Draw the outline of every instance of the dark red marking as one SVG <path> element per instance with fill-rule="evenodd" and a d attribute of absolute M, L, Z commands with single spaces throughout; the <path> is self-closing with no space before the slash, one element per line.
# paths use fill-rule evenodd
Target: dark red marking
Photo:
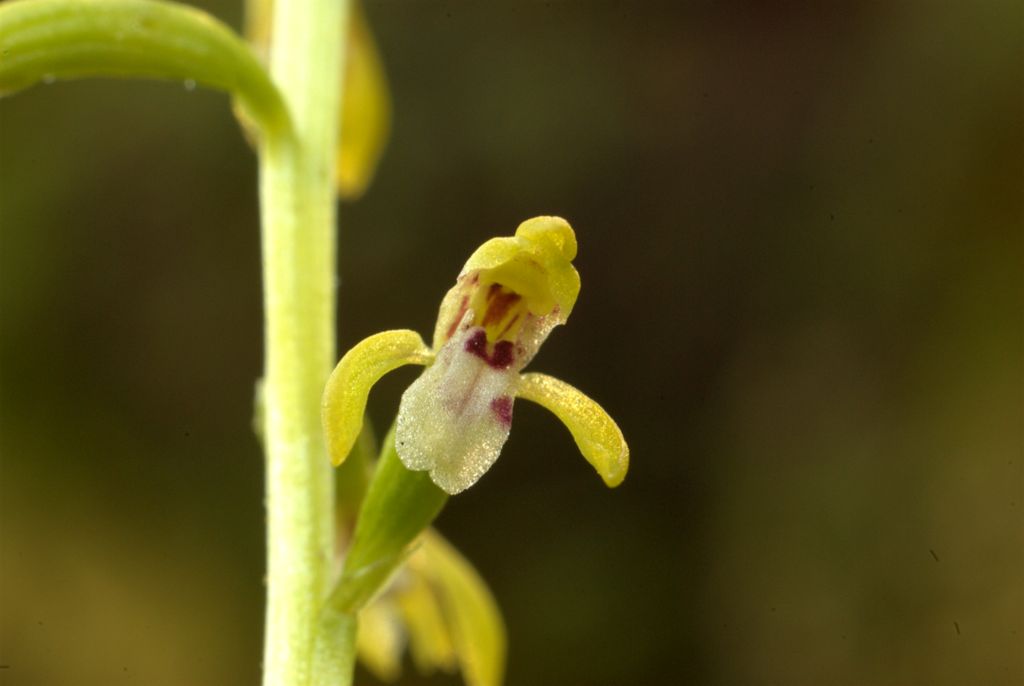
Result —
<path fill-rule="evenodd" d="M 513 402 L 511 397 L 507 396 L 498 396 L 492 400 L 490 405 L 491 409 L 499 421 L 506 426 L 510 426 L 512 421 L 512 416 Z"/>
<path fill-rule="evenodd" d="M 487 296 L 488 306 L 480 325 L 486 326 L 498 323 L 504 318 L 509 309 L 522 299 L 520 295 L 512 291 L 505 290 L 500 284 L 495 283 L 490 286 Z"/>
<path fill-rule="evenodd" d="M 502 337 L 510 331 L 513 326 L 521 317 L 521 313 L 517 313 L 516 315 L 512 317 L 503 329 L 499 334 L 499 337 Z"/>
<path fill-rule="evenodd" d="M 485 359 L 487 358 L 486 343 L 486 333 L 482 330 L 478 330 L 466 341 L 465 346 L 466 351 L 477 356 Z"/>
<path fill-rule="evenodd" d="M 508 368 L 514 360 L 515 347 L 512 341 L 499 341 L 493 347 L 493 351 L 489 353 L 486 334 L 484 330 L 477 330 L 465 343 L 464 349 L 468 352 L 481 358 L 494 369 L 501 370 Z"/>
<path fill-rule="evenodd" d="M 468 307 L 469 297 L 467 296 L 463 296 L 460 303 L 459 309 L 457 314 L 453 319 L 447 332 L 445 339 L 449 339 L 453 336 L 465 313 Z"/>
<path fill-rule="evenodd" d="M 488 362 L 491 366 L 497 369 L 506 369 L 511 365 L 514 359 L 514 352 L 515 348 L 513 342 L 509 341 L 500 341 L 494 345 L 494 350 Z"/>

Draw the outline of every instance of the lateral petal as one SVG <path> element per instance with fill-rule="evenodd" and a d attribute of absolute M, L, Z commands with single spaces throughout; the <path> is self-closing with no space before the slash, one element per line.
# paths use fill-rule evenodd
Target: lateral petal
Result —
<path fill-rule="evenodd" d="M 328 379 L 321 402 L 321 418 L 332 463 L 336 466 L 344 461 L 358 437 L 362 427 L 368 394 L 372 386 L 386 373 L 404 365 L 413 364 L 427 365 L 434 358 L 418 333 L 410 330 L 393 330 L 376 334 L 363 340 L 345 354 Z"/>
<path fill-rule="evenodd" d="M 621 431 L 614 421 L 599 404 L 572 386 L 555 378 L 539 373 L 521 374 L 517 395 L 540 405 L 554 413 L 567 427 L 584 457 L 596 469 L 608 487 L 615 487 L 622 482 L 628 469 L 629 459 L 629 450 Z"/>

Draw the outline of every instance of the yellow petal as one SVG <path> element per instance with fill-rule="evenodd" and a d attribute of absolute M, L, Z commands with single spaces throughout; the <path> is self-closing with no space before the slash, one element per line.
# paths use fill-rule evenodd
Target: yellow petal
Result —
<path fill-rule="evenodd" d="M 362 195 L 372 178 L 384 149 L 390 127 L 391 105 L 386 76 L 379 53 L 360 2 L 352 5 L 345 78 L 344 97 L 341 114 L 339 147 L 335 162 L 335 174 L 338 191 L 341 198 L 354 199 Z"/>
<path fill-rule="evenodd" d="M 442 607 L 449 624 L 464 681 L 469 686 L 499 686 L 503 680 L 506 652 L 506 633 L 500 610 L 485 583 L 470 563 L 442 537 L 431 529 L 423 535 L 422 556 L 418 556 L 414 563 L 438 590 Z"/>
<path fill-rule="evenodd" d="M 360 662 L 379 680 L 389 682 L 397 680 L 401 673 L 401 663 L 404 640 L 398 608 L 389 600 L 379 599 L 362 610 L 359 614 L 356 648 Z"/>
<path fill-rule="evenodd" d="M 371 388 L 384 374 L 401 366 L 412 364 L 426 365 L 432 361 L 433 355 L 416 332 L 409 330 L 393 330 L 376 334 L 360 342 L 345 354 L 328 379 L 321 403 L 321 417 L 331 460 L 336 466 L 342 463 L 360 434 L 368 395 Z"/>
<path fill-rule="evenodd" d="M 577 299 L 580 288 L 580 277 L 571 263 L 576 254 L 576 242 L 574 233 L 568 222 L 558 217 L 537 217 L 521 223 L 514 237 L 495 238 L 486 242 L 472 254 L 463 269 L 462 274 L 478 271 L 483 285 L 490 283 L 499 283 L 520 294 L 530 302 L 530 311 L 539 316 L 547 315 L 557 307 L 559 320 L 563 322 L 567 319 Z"/>
<path fill-rule="evenodd" d="M 568 428 L 585 459 L 594 467 L 609 487 L 615 487 L 622 482 L 628 469 L 629 459 L 629 450 L 621 431 L 614 421 L 596 402 L 565 382 L 543 374 L 532 373 L 521 375 L 517 396 L 539 404 L 554 413 Z"/>
<path fill-rule="evenodd" d="M 451 674 L 457 667 L 456 655 L 449 629 L 445 621 L 439 599 L 430 584 L 419 574 L 412 573 L 405 576 L 406 583 L 396 595 L 396 600 L 404 621 L 409 641 L 410 652 L 419 672 L 430 675 L 437 669 Z"/>
<path fill-rule="evenodd" d="M 577 244 L 574 232 L 567 221 L 559 217 L 547 216 L 540 216 L 522 222 L 517 229 L 516 235 L 532 241 L 547 243 L 564 259 L 570 261 L 576 257 L 577 251 Z"/>

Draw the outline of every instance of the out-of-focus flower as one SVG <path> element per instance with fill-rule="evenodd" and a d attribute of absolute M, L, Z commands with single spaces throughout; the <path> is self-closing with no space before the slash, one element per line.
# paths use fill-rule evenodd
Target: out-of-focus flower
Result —
<path fill-rule="evenodd" d="M 335 159 L 335 181 L 339 195 L 344 199 L 355 199 L 362 195 L 372 180 L 388 139 L 391 123 L 391 101 L 387 78 L 381 57 L 361 3 L 353 3 L 345 74 L 344 99 L 342 105 L 338 150 Z"/>
<path fill-rule="evenodd" d="M 387 78 L 381 57 L 361 2 L 353 2 L 350 9 L 347 46 L 345 61 L 343 97 L 339 125 L 339 142 L 335 157 L 335 183 L 339 196 L 344 199 L 354 200 L 363 194 L 372 180 L 386 145 L 391 125 L 391 102 Z M 271 40 L 273 0 L 246 0 L 245 34 L 260 59 L 268 63 Z M 236 108 L 236 114 L 247 131 L 252 129 L 243 113 Z"/>
<path fill-rule="evenodd" d="M 375 676 L 384 681 L 394 681 L 400 676 L 402 656 L 407 646 L 418 671 L 425 674 L 441 671 L 451 673 L 459 669 L 467 686 L 495 686 L 501 683 L 504 670 L 506 639 L 504 625 L 498 608 L 486 585 L 469 562 L 435 531 L 429 529 L 420 538 L 420 543 L 387 590 L 360 612 L 357 649 L 360 660 Z"/>

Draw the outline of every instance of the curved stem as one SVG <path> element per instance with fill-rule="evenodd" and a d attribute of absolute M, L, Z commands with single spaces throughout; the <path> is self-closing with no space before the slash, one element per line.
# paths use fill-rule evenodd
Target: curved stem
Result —
<path fill-rule="evenodd" d="M 205 12 L 185 5 L 151 0 L 13 0 L 0 6 L 0 94 L 8 94 L 42 81 L 102 76 L 187 80 L 230 92 L 253 121 L 269 136 L 288 132 L 289 118 L 282 96 L 247 44 L 223 24 Z"/>

